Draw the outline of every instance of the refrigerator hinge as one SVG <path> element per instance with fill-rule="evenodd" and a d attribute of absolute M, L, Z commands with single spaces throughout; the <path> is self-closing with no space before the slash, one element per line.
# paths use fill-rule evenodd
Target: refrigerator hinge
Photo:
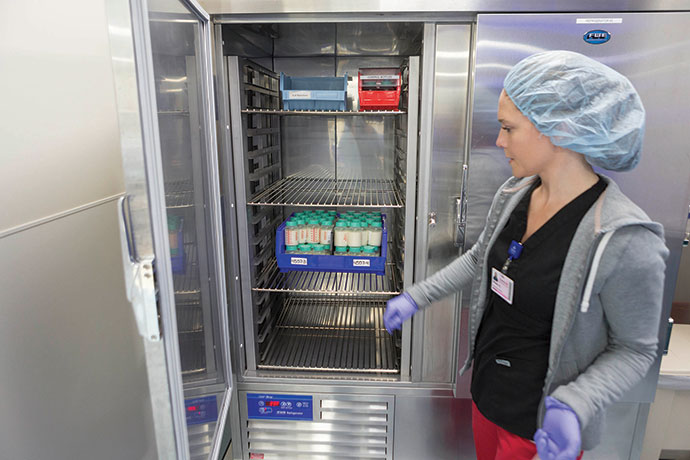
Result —
<path fill-rule="evenodd" d="M 132 251 L 133 241 L 128 223 L 129 221 L 127 211 L 127 196 L 119 198 L 118 218 L 119 222 L 124 274 L 127 297 L 131 304 L 135 317 L 139 333 L 144 339 L 154 342 L 160 340 L 160 334 L 153 268 L 154 257 L 135 258 Z"/>

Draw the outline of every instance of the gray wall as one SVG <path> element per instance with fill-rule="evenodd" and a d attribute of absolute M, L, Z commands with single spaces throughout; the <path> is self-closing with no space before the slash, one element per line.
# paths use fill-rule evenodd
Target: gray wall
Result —
<path fill-rule="evenodd" d="M 676 286 L 674 297 L 674 302 L 690 303 L 690 247 L 685 247 L 682 252 Z"/>
<path fill-rule="evenodd" d="M 81 0 L 63 2 L 2 0 L 0 7 L 0 86 L 2 93 L 0 116 L 0 355 L 0 459 L 62 459 L 155 458 L 155 443 L 152 432 L 143 349 L 124 290 L 115 199 L 124 190 L 115 99 L 104 1 Z"/>

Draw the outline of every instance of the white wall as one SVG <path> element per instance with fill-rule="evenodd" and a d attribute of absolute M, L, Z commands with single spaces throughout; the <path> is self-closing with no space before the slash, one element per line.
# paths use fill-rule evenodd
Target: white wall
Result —
<path fill-rule="evenodd" d="M 124 291 L 115 198 L 124 191 L 116 107 L 104 0 L 0 0 L 0 313 L 0 459 L 121 459 L 156 458 L 143 347 Z"/>

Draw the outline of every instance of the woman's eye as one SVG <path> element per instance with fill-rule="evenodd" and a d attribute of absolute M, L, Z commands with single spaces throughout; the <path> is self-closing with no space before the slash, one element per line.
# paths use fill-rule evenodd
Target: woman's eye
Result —
<path fill-rule="evenodd" d="M 503 126 L 500 128 L 506 131 L 506 132 L 510 132 L 511 128 L 504 126 Z"/>

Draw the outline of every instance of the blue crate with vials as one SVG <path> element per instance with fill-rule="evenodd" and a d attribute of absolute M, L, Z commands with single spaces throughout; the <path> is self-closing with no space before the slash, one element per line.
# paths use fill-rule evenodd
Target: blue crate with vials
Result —
<path fill-rule="evenodd" d="M 387 220 L 385 214 L 381 214 L 382 226 L 382 239 L 380 251 L 380 256 L 346 255 L 289 254 L 285 253 L 285 228 L 287 220 L 280 225 L 276 232 L 276 243 L 275 250 L 278 267 L 282 273 L 294 271 L 348 272 L 353 273 L 369 273 L 384 276 L 387 256 Z"/>

